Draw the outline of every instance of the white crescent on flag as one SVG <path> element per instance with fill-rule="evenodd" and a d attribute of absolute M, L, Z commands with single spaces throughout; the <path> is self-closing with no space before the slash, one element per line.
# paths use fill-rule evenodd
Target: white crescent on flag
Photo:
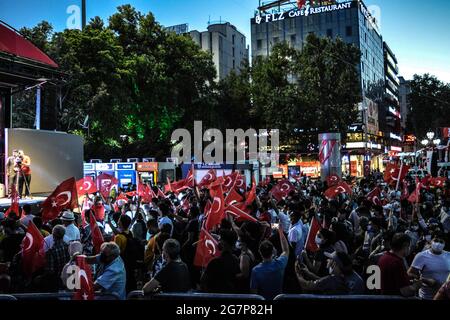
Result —
<path fill-rule="evenodd" d="M 338 192 L 341 193 L 339 192 L 346 193 L 346 191 L 344 187 L 340 186 L 338 186 L 335 190 L 335 192 Z"/>
<path fill-rule="evenodd" d="M 215 255 L 216 251 L 215 245 L 213 241 L 209 239 L 205 240 L 205 245 L 207 249 L 208 247 L 209 252 L 211 255 Z"/>
<path fill-rule="evenodd" d="M 90 287 L 87 275 L 85 270 L 83 269 L 82 268 L 79 272 L 79 280 L 81 284 L 81 278 L 83 277 L 85 279 L 88 289 L 90 289 Z"/>
<path fill-rule="evenodd" d="M 32 246 L 34 242 L 33 237 L 30 233 L 27 233 L 26 236 L 27 240 L 28 238 L 29 243 L 28 247 L 24 248 L 24 251 L 28 251 Z"/>
<path fill-rule="evenodd" d="M 218 197 L 214 197 L 213 203 L 211 207 L 211 211 L 214 213 L 220 212 L 219 211 L 222 205 L 222 200 Z M 217 209 L 216 206 L 216 202 L 217 204 Z"/>
<path fill-rule="evenodd" d="M 89 181 L 84 181 L 82 189 L 81 187 L 80 190 L 88 190 L 92 187 L 92 183 Z"/>
<path fill-rule="evenodd" d="M 59 193 L 56 197 L 57 200 L 60 196 L 66 195 L 67 199 L 64 203 L 58 204 L 59 206 L 63 206 L 67 204 L 71 201 L 71 197 L 72 195 L 70 191 L 66 191 Z"/>

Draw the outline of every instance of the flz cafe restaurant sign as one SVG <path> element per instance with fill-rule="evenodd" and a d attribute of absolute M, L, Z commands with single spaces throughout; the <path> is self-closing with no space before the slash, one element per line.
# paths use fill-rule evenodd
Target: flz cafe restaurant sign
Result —
<path fill-rule="evenodd" d="M 352 7 L 352 1 L 348 2 L 316 7 L 311 7 L 307 5 L 303 8 L 299 10 L 299 8 L 288 11 L 270 14 L 264 16 L 258 15 L 255 18 L 256 25 L 257 24 L 272 22 L 283 20 L 287 18 L 293 18 L 301 16 L 306 16 L 328 12 L 336 11 L 340 10 L 349 9 Z"/>

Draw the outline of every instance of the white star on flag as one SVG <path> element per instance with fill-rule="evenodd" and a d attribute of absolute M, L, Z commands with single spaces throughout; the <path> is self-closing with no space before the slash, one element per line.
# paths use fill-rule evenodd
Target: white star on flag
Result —
<path fill-rule="evenodd" d="M 52 207 L 57 207 L 57 203 L 54 201 L 52 201 Z"/>

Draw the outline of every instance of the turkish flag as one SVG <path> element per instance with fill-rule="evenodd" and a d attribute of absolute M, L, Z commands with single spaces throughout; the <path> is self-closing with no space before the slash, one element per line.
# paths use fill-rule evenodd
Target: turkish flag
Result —
<path fill-rule="evenodd" d="M 291 192 L 295 190 L 295 187 L 286 179 L 279 181 L 277 185 L 274 186 L 271 190 L 271 192 L 274 198 L 278 201 L 282 200 L 284 198 L 288 197 L 288 196 Z"/>
<path fill-rule="evenodd" d="M 94 300 L 94 285 L 92 275 L 91 267 L 86 261 L 86 257 L 82 255 L 78 255 L 75 260 L 78 269 L 76 274 L 78 278 L 77 284 L 78 282 L 80 286 L 79 289 L 76 289 L 72 300 Z"/>
<path fill-rule="evenodd" d="M 218 242 L 206 229 L 202 228 L 197 246 L 196 252 L 194 260 L 194 265 L 196 266 L 205 268 L 212 259 L 216 257 L 220 256 L 221 252 L 219 250 L 218 246 Z"/>
<path fill-rule="evenodd" d="M 138 189 L 137 194 L 140 198 L 141 196 L 141 201 L 144 203 L 150 203 L 155 196 L 153 190 L 148 186 L 141 183 L 138 184 Z"/>
<path fill-rule="evenodd" d="M 401 200 L 408 199 L 409 195 L 408 185 L 406 180 L 403 180 L 402 185 L 402 187 Z"/>
<path fill-rule="evenodd" d="M 206 216 L 208 216 L 209 212 L 210 214 L 211 206 L 211 201 L 209 200 L 208 199 L 205 205 L 204 212 L 205 217 Z"/>
<path fill-rule="evenodd" d="M 245 176 L 243 176 L 239 173 L 237 173 L 234 184 L 234 185 L 235 188 L 244 189 L 245 191 L 246 187 L 246 181 Z"/>
<path fill-rule="evenodd" d="M 416 188 L 411 194 L 408 199 L 409 202 L 414 203 L 418 203 L 420 200 L 420 191 L 422 187 L 422 185 L 420 181 L 416 177 Z"/>
<path fill-rule="evenodd" d="M 238 221 L 246 220 L 249 221 L 257 222 L 258 220 L 252 216 L 240 209 L 234 205 L 228 205 L 225 211 L 227 213 L 229 213 L 236 217 Z"/>
<path fill-rule="evenodd" d="M 386 167 L 384 174 L 384 181 L 389 184 L 396 183 L 397 183 L 398 180 L 403 181 L 410 167 L 406 165 L 401 166 L 402 169 L 400 173 L 400 168 L 398 165 L 394 164 L 388 164 Z"/>
<path fill-rule="evenodd" d="M 375 205 L 381 205 L 381 199 L 380 201 L 381 196 L 381 192 L 379 187 L 375 187 L 371 192 L 367 194 L 366 198 Z"/>
<path fill-rule="evenodd" d="M 256 184 L 254 180 L 252 178 L 252 187 L 250 191 L 248 193 L 246 197 L 245 204 L 248 206 L 250 206 L 256 198 Z"/>
<path fill-rule="evenodd" d="M 217 179 L 216 174 L 214 170 L 210 169 L 207 173 L 201 180 L 198 184 L 198 185 L 200 188 L 203 187 L 208 186 Z"/>
<path fill-rule="evenodd" d="M 233 187 L 237 176 L 237 172 L 234 172 L 229 175 L 226 175 L 222 176 L 224 180 L 223 183 L 223 189 L 225 192 L 229 192 Z"/>
<path fill-rule="evenodd" d="M 94 210 L 96 220 L 100 221 L 104 221 L 105 217 L 105 209 L 103 205 L 104 204 L 97 204 L 93 206 L 92 207 L 93 212 Z"/>
<path fill-rule="evenodd" d="M 211 209 L 206 219 L 206 223 L 205 227 L 207 231 L 211 230 L 211 229 L 220 224 L 223 219 L 226 218 L 225 211 L 225 203 L 223 195 L 222 185 L 211 185 L 210 190 L 210 194 L 213 200 L 211 205 Z"/>
<path fill-rule="evenodd" d="M 259 185 L 263 187 L 267 186 L 270 182 L 270 177 L 268 176 L 267 175 L 265 179 L 260 181 L 259 184 Z M 295 179 L 297 180 L 296 177 Z"/>
<path fill-rule="evenodd" d="M 317 234 L 321 229 L 321 227 L 316 217 L 313 217 L 311 221 L 311 225 L 307 236 L 305 248 L 309 251 L 312 252 L 316 252 L 320 249 L 319 248 L 316 243 L 315 240 Z"/>
<path fill-rule="evenodd" d="M 103 173 L 98 176 L 97 177 L 96 181 L 97 187 L 104 199 L 106 199 L 109 197 L 111 190 L 114 186 L 117 186 L 119 182 L 117 178 L 111 175 L 104 173 Z"/>
<path fill-rule="evenodd" d="M 16 213 L 17 217 L 19 217 L 20 219 L 21 215 L 19 205 L 19 195 L 16 189 L 16 185 L 12 185 L 11 190 L 11 205 L 5 213 L 5 217 L 8 217 L 11 212 L 12 212 Z"/>
<path fill-rule="evenodd" d="M 189 213 L 190 209 L 190 203 L 188 198 L 186 197 L 183 202 L 182 207 L 181 205 L 182 210 L 186 213 Z"/>
<path fill-rule="evenodd" d="M 233 187 L 230 192 L 227 195 L 225 199 L 225 203 L 228 205 L 234 202 L 240 202 L 244 201 L 244 197 L 237 192 Z"/>
<path fill-rule="evenodd" d="M 116 199 L 116 203 L 120 206 L 122 206 L 127 203 L 128 203 L 129 199 L 124 193 L 120 193 L 117 197 Z"/>
<path fill-rule="evenodd" d="M 446 180 L 446 178 L 444 177 L 439 177 L 435 178 L 432 178 L 431 181 L 431 185 L 438 188 L 443 188 L 445 184 Z"/>
<path fill-rule="evenodd" d="M 195 184 L 194 171 L 194 165 L 192 164 L 187 176 L 185 179 L 185 186 L 189 188 L 194 188 Z"/>
<path fill-rule="evenodd" d="M 328 176 L 326 180 L 327 182 L 328 187 L 331 187 L 337 185 L 341 180 L 339 176 L 334 174 L 329 176 Z"/>
<path fill-rule="evenodd" d="M 42 209 L 42 220 L 45 222 L 54 219 L 59 215 L 62 210 L 67 209 L 72 209 L 78 207 L 77 191 L 76 186 L 76 181 L 73 177 L 67 180 L 66 180 L 59 185 L 53 192 L 41 205 Z"/>
<path fill-rule="evenodd" d="M 337 195 L 342 193 L 346 193 L 349 195 L 353 194 L 352 193 L 352 191 L 349 185 L 346 183 L 342 181 L 337 184 L 337 185 L 332 187 L 325 191 L 324 196 L 330 199 L 334 199 Z"/>
<path fill-rule="evenodd" d="M 77 192 L 78 195 L 81 196 L 86 194 L 91 194 L 95 193 L 99 190 L 98 189 L 92 177 L 88 176 L 81 179 L 76 182 Z"/>
<path fill-rule="evenodd" d="M 25 236 L 22 241 L 22 264 L 23 272 L 30 278 L 34 272 L 40 269 L 45 266 L 46 261 L 45 261 L 44 238 L 40 232 L 31 220 L 28 225 L 27 231 Z"/>
<path fill-rule="evenodd" d="M 104 243 L 104 239 L 100 229 L 94 216 L 91 212 L 90 217 L 90 225 L 92 242 L 94 249 L 94 253 L 97 254 L 100 252 L 100 248 L 103 243 Z"/>

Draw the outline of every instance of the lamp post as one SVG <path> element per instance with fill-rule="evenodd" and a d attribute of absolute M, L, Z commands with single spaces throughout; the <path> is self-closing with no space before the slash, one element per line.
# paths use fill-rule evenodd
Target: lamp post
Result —
<path fill-rule="evenodd" d="M 426 138 L 421 141 L 421 144 L 427 149 L 425 150 L 429 150 L 433 151 L 435 147 L 439 146 L 441 142 L 441 141 L 439 138 L 435 138 L 435 134 L 433 131 L 429 130 L 426 134 Z M 431 157 L 430 160 L 431 162 Z M 431 168 L 431 163 L 430 166 Z"/>

